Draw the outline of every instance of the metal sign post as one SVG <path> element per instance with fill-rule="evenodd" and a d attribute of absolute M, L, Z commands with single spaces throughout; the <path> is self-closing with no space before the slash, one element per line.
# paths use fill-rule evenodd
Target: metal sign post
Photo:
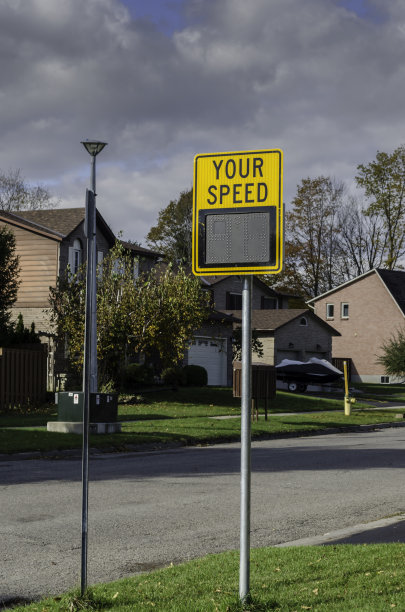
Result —
<path fill-rule="evenodd" d="M 89 426 L 91 383 L 91 378 L 92 338 L 93 328 L 92 324 L 93 294 L 92 290 L 93 282 L 93 277 L 95 273 L 94 266 L 95 216 L 96 214 L 94 192 L 87 190 L 86 197 L 86 218 L 85 227 L 87 242 L 86 298 L 85 315 L 84 367 L 83 370 L 83 389 L 84 393 L 83 412 L 83 436 L 82 459 L 82 530 L 81 553 L 81 595 L 84 596 L 87 586 L 87 557 L 88 523 L 88 484 L 89 446 Z"/>
<path fill-rule="evenodd" d="M 243 280 L 242 301 L 242 387 L 241 392 L 242 396 L 241 403 L 241 472 L 240 527 L 240 563 L 239 596 L 241 601 L 245 602 L 249 594 L 250 586 L 250 511 L 251 489 L 251 310 L 252 276 L 244 276 Z"/>
<path fill-rule="evenodd" d="M 194 191 L 192 237 L 192 259 L 193 273 L 197 276 L 238 275 L 243 276 L 242 305 L 242 334 L 241 471 L 240 576 L 239 592 L 240 600 L 246 602 L 249 595 L 250 553 L 251 446 L 251 320 L 252 274 L 276 274 L 282 271 L 284 232 L 282 184 L 283 166 L 283 152 L 278 149 L 261 150 L 218 153 L 196 155 L 194 162 Z"/>

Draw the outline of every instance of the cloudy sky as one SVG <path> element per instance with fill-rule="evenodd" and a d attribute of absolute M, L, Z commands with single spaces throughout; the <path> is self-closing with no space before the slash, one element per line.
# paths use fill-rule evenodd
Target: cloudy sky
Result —
<path fill-rule="evenodd" d="M 0 0 L 0 168 L 6 171 L 19 168 L 28 182 L 46 184 L 64 207 L 83 206 L 85 190 L 89 184 L 90 158 L 80 143 L 88 137 L 109 142 L 97 159 L 98 208 L 115 232 L 124 230 L 124 238 L 138 240 L 145 246 L 145 236 L 162 209 L 183 190 L 192 187 L 194 156 L 199 153 L 275 148 L 284 150 L 284 200 L 288 206 L 302 178 L 323 174 L 352 182 L 358 164 L 373 160 L 378 149 L 389 152 L 405 142 L 403 131 L 405 107 L 405 2 L 401 0 Z"/>

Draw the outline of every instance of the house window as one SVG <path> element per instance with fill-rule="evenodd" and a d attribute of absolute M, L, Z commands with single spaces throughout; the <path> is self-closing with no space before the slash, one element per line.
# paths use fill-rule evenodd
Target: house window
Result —
<path fill-rule="evenodd" d="M 381 376 L 380 379 L 381 384 L 390 384 L 390 377 L 388 376 Z"/>
<path fill-rule="evenodd" d="M 69 263 L 70 269 L 72 274 L 77 274 L 79 268 L 82 262 L 82 247 L 81 243 L 79 239 L 75 239 L 72 247 L 69 247 Z"/>
<path fill-rule="evenodd" d="M 276 298 L 272 297 L 262 296 L 261 299 L 261 309 L 265 310 L 276 309 L 277 309 L 277 302 Z"/>
<path fill-rule="evenodd" d="M 140 260 L 136 259 L 133 264 L 133 275 L 135 280 L 138 279 L 139 275 L 139 261 Z"/>
<path fill-rule="evenodd" d="M 306 317 L 301 317 L 300 322 L 300 326 L 306 326 L 308 325 L 308 321 L 307 321 Z"/>
<path fill-rule="evenodd" d="M 226 309 L 229 310 L 241 310 L 242 308 L 242 294 L 235 293 L 231 292 L 227 292 L 226 297 Z"/>
<path fill-rule="evenodd" d="M 101 251 L 97 251 L 97 277 L 100 282 L 102 280 L 103 270 L 103 265 L 104 253 Z"/>
<path fill-rule="evenodd" d="M 349 304 L 347 303 L 343 303 L 342 301 L 341 306 L 341 318 L 344 319 L 348 319 L 349 317 Z"/>
<path fill-rule="evenodd" d="M 334 317 L 334 304 L 328 303 L 326 305 L 326 318 L 329 319 L 333 319 Z"/>

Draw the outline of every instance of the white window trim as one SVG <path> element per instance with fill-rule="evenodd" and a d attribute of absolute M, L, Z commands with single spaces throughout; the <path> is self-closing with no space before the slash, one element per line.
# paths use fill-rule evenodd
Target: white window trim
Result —
<path fill-rule="evenodd" d="M 345 302 L 341 302 L 341 319 L 345 319 L 345 320 L 349 319 L 349 303 Z M 344 309 L 347 305 L 347 309 L 348 313 L 347 315 L 344 315 Z"/>
<path fill-rule="evenodd" d="M 326 319 L 329 320 L 334 320 L 334 304 L 332 303 L 326 303 Z M 331 306 L 332 314 L 329 314 L 329 309 Z"/>

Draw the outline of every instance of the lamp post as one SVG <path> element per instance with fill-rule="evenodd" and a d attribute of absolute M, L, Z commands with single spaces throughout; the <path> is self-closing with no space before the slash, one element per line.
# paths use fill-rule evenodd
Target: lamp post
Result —
<path fill-rule="evenodd" d="M 81 142 L 91 157 L 91 189 L 94 195 L 94 199 L 88 200 L 94 202 L 94 211 L 86 210 L 86 224 L 87 238 L 91 243 L 91 257 L 87 264 L 90 268 L 91 272 L 90 276 L 91 282 L 90 297 L 91 311 L 90 358 L 90 393 L 97 393 L 97 322 L 96 293 L 97 284 L 96 279 L 97 254 L 96 233 L 96 157 L 108 143 L 94 140 L 88 140 Z"/>
<path fill-rule="evenodd" d="M 84 350 L 83 385 L 84 399 L 83 406 L 83 441 L 82 464 L 82 536 L 81 559 L 81 594 L 84 595 L 87 587 L 87 553 L 88 531 L 88 477 L 89 455 L 89 430 L 90 402 L 91 394 L 97 392 L 97 346 L 96 271 L 97 254 L 96 237 L 96 208 L 95 193 L 96 183 L 95 160 L 96 156 L 108 143 L 88 140 L 82 143 L 92 157 L 91 166 L 91 175 L 92 191 L 87 190 L 86 199 L 86 206 L 85 229 L 87 240 L 86 306 Z"/>

